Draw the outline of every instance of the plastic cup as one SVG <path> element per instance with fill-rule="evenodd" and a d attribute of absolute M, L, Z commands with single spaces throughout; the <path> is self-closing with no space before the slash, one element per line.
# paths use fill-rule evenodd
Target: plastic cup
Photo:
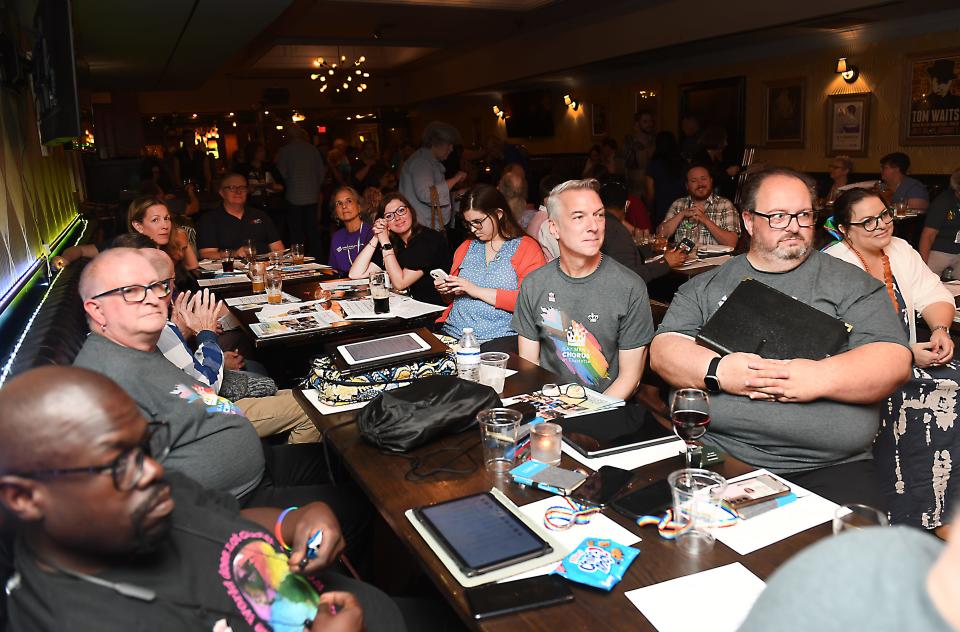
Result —
<path fill-rule="evenodd" d="M 501 473 L 506 472 L 513 468 L 518 431 L 522 416 L 520 412 L 504 408 L 494 408 L 481 411 L 477 417 L 481 435 L 482 455 L 485 467 L 488 472 Z"/>
<path fill-rule="evenodd" d="M 480 354 L 480 383 L 491 387 L 499 394 L 503 393 L 506 371 L 506 365 L 509 358 L 508 353 L 496 352 L 485 352 Z"/>
<path fill-rule="evenodd" d="M 693 468 L 686 468 L 671 473 L 668 478 L 673 497 L 673 520 L 682 528 L 675 538 L 678 548 L 694 555 L 710 551 L 714 547 L 715 537 L 709 528 L 718 523 L 727 515 L 722 508 L 722 497 L 727 484 L 725 478 L 709 470 Z"/>
<path fill-rule="evenodd" d="M 531 427 L 530 434 L 531 458 L 537 461 L 551 465 L 559 465 L 561 458 L 562 429 L 559 425 L 548 422 L 541 422 Z"/>
<path fill-rule="evenodd" d="M 283 277 L 282 272 L 278 269 L 267 271 L 265 279 L 266 291 L 268 303 L 273 304 L 280 304 L 282 301 L 282 287 Z"/>
<path fill-rule="evenodd" d="M 248 267 L 248 273 L 250 277 L 252 286 L 252 291 L 256 293 L 263 292 L 265 289 L 265 281 L 267 262 L 253 261 Z"/>

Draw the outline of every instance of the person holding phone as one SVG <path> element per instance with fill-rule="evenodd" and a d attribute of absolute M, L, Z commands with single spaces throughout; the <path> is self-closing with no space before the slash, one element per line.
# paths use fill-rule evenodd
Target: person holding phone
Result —
<path fill-rule="evenodd" d="M 453 266 L 449 275 L 433 280 L 437 290 L 450 305 L 437 321 L 442 324 L 442 333 L 459 338 L 464 327 L 472 327 L 480 342 L 517 335 L 511 326 L 512 315 L 521 284 L 528 273 L 544 265 L 545 261 L 540 245 L 522 232 L 503 195 L 493 186 L 482 184 L 471 188 L 461 200 L 460 214 L 472 237 L 463 242 L 454 254 Z"/>
<path fill-rule="evenodd" d="M 392 287 L 396 290 L 410 289 L 412 298 L 424 302 L 439 305 L 443 302 L 433 283 L 429 272 L 434 269 L 449 269 L 450 261 L 448 245 L 443 235 L 420 224 L 406 197 L 399 193 L 385 195 L 373 226 L 373 237 L 354 258 L 348 273 L 351 279 L 367 278 L 372 272 L 383 270 L 387 271 Z"/>

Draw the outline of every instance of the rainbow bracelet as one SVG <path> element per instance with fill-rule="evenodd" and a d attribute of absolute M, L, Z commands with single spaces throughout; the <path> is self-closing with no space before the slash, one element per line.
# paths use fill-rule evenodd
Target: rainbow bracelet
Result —
<path fill-rule="evenodd" d="M 274 529 L 274 533 L 277 540 L 284 549 L 288 551 L 292 550 L 292 547 L 288 546 L 285 541 L 282 534 L 282 523 L 286 516 L 291 512 L 300 508 L 296 506 L 292 506 L 283 510 L 278 517 Z"/>
<path fill-rule="evenodd" d="M 592 515 L 601 512 L 600 508 L 587 506 L 576 503 L 565 497 L 564 500 L 568 506 L 553 506 L 546 510 L 544 517 L 544 526 L 551 530 L 566 530 L 578 524 L 589 524 Z"/>

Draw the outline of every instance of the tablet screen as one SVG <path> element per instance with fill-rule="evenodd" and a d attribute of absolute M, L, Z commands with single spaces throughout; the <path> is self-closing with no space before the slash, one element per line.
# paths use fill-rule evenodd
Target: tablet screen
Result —
<path fill-rule="evenodd" d="M 453 556 L 468 575 L 488 571 L 552 551 L 551 547 L 489 493 L 483 493 L 423 508 L 417 513 Z"/>
<path fill-rule="evenodd" d="M 431 347 L 419 336 L 413 333 L 407 333 L 393 336 L 338 346 L 346 362 L 354 364 L 409 354 L 427 350 Z"/>

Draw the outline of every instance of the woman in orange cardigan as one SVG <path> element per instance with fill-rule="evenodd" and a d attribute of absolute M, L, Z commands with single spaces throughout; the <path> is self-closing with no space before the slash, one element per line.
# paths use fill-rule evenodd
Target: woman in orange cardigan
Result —
<path fill-rule="evenodd" d="M 482 184 L 474 187 L 461 199 L 460 213 L 473 238 L 465 241 L 455 252 L 451 274 L 444 279 L 436 280 L 435 284 L 442 297 L 453 302 L 437 321 L 442 324 L 441 332 L 459 339 L 464 327 L 473 327 L 475 336 L 482 342 L 517 335 L 511 327 L 512 315 L 521 283 L 527 274 L 546 263 L 541 248 L 535 240 L 525 235 L 513 216 L 503 195 L 493 186 Z"/>

